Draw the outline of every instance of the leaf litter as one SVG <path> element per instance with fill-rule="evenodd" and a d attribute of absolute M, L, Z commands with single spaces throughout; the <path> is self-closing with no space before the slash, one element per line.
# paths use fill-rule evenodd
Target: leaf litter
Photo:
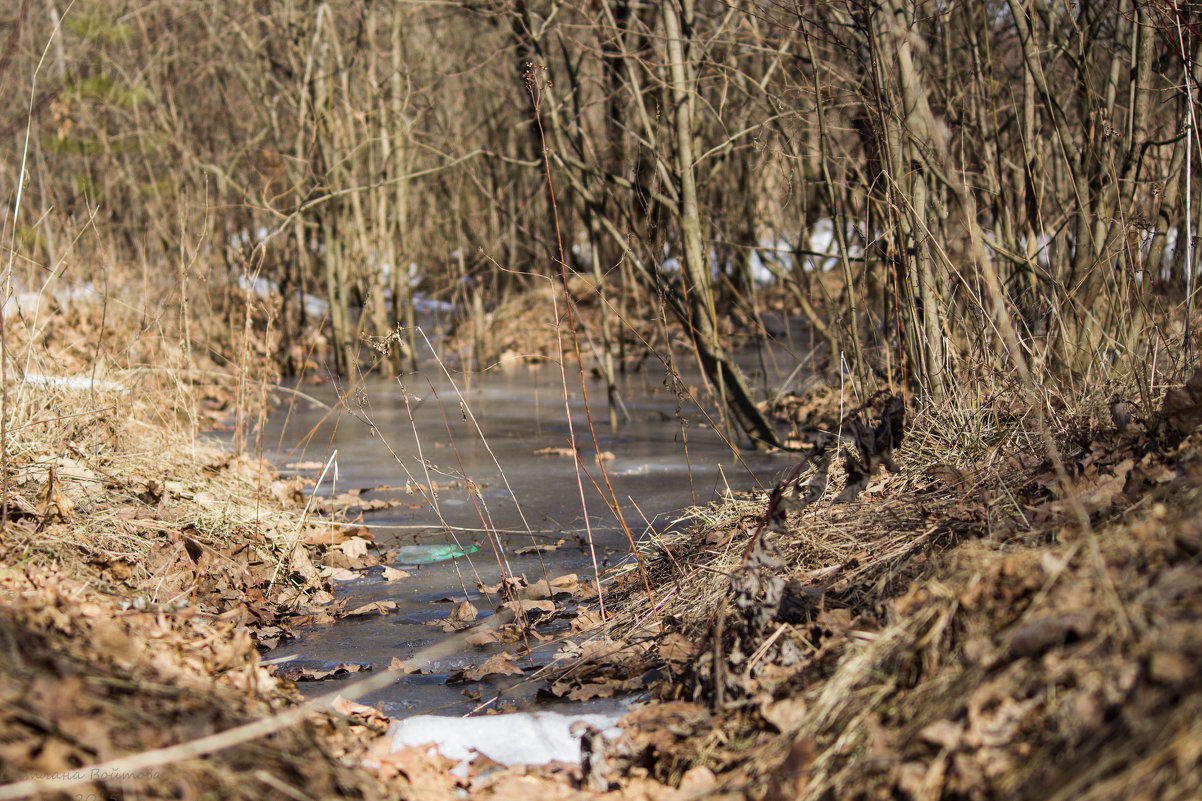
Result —
<path fill-rule="evenodd" d="M 294 627 L 343 614 L 323 569 L 332 554 L 360 566 L 372 563 L 368 531 L 300 520 L 299 487 L 277 478 L 263 464 L 194 437 L 196 427 L 217 428 L 236 403 L 236 381 L 198 352 L 188 369 L 151 369 L 142 362 L 172 363 L 176 355 L 147 352 L 148 339 L 131 353 L 111 342 L 122 330 L 112 319 L 103 327 L 83 309 L 78 319 L 49 318 L 41 329 L 45 339 L 28 343 L 23 322 L 5 319 L 10 351 L 28 347 L 35 362 L 55 361 L 55 371 L 119 376 L 123 389 L 80 392 L 57 385 L 9 385 L 3 504 L 7 513 L 0 545 L 0 793 L 7 797 L 62 797 L 69 784 L 72 796 L 155 798 L 214 797 L 233 799 L 295 798 L 295 787 L 320 798 L 383 798 L 381 783 L 347 759 L 369 736 L 340 717 L 317 714 L 268 736 L 199 756 L 180 756 L 162 767 L 124 770 L 141 755 L 215 735 L 295 706 L 300 698 L 291 682 L 260 662 L 260 654 L 288 637 Z M 87 331 L 103 331 L 100 363 L 76 364 L 70 351 L 50 354 L 47 341 L 77 341 Z M 132 355 L 139 364 L 123 368 L 109 354 Z M 43 783 L 42 789 L 19 784 L 31 778 Z M 91 769 L 105 762 L 118 766 L 104 772 Z"/>

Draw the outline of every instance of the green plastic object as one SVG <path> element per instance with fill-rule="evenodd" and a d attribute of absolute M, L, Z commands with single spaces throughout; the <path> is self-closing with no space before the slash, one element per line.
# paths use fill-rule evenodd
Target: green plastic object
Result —
<path fill-rule="evenodd" d="M 399 546 L 393 563 L 405 565 L 416 565 L 431 564 L 456 559 L 478 551 L 478 547 L 474 545 L 461 546 L 457 545 L 415 545 Z"/>

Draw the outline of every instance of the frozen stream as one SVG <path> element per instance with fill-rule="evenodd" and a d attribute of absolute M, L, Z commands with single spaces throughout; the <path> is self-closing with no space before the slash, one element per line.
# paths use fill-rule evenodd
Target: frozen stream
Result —
<path fill-rule="evenodd" d="M 447 636 L 426 622 L 447 617 L 455 602 L 471 600 L 484 616 L 492 613 L 490 603 L 475 590 L 477 581 L 495 585 L 501 574 L 480 514 L 498 535 L 512 572 L 536 580 L 572 572 L 589 579 L 594 572 L 586 535 L 586 513 L 601 570 L 627 557 L 629 547 L 614 518 L 586 476 L 583 509 L 573 460 L 568 456 L 535 454 L 536 450 L 570 446 L 558 368 L 519 366 L 470 377 L 469 388 L 456 376 L 463 397 L 440 371 L 406 375 L 402 380 L 372 379 L 351 394 L 347 404 L 355 414 L 333 412 L 338 392 L 333 386 L 300 388 L 318 404 L 299 396 L 290 411 L 286 402 L 269 419 L 264 443 L 280 465 L 324 461 L 337 450 L 337 490 L 427 483 L 421 452 L 438 487 L 437 506 L 459 545 L 480 549 L 463 559 L 406 569 L 412 577 L 386 583 L 376 567 L 361 579 L 338 584 L 350 608 L 378 600 L 394 600 L 400 608 L 389 615 L 345 619 L 332 626 L 306 628 L 268 656 L 296 655 L 292 664 L 323 670 L 343 662 L 370 664 L 382 671 L 395 656 L 403 660 Z M 609 433 L 603 383 L 590 379 L 587 389 L 600 449 L 615 455 L 605 466 L 629 527 L 637 537 L 647 530 L 642 515 L 663 531 L 681 508 L 708 501 L 731 489 L 769 485 L 776 473 L 790 464 L 789 455 L 768 456 L 745 451 L 736 458 L 691 403 L 681 410 L 685 426 L 677 416 L 677 399 L 664 385 L 664 367 L 652 360 L 645 371 L 624 377 L 621 389 L 631 420 Z M 465 648 L 433 663 L 433 673 L 402 677 L 393 687 L 362 700 L 395 717 L 426 713 L 464 714 L 478 705 L 461 694 L 465 687 L 444 684 L 448 674 L 479 663 L 502 647 Z M 363 498 L 396 497 L 403 502 L 390 510 L 365 513 L 364 521 L 383 550 L 407 545 L 452 543 L 433 506 L 420 493 L 396 490 L 365 493 Z M 569 404 L 584 463 L 600 482 L 581 398 L 579 374 L 568 371 Z M 558 550 L 515 555 L 517 548 L 562 540 Z M 298 685 L 308 694 L 329 691 L 340 678 Z M 479 487 L 483 503 L 479 511 L 464 486 L 464 476 Z M 560 645 L 554 643 L 535 650 L 535 663 L 544 664 Z M 701 385 L 695 376 L 685 376 L 693 387 Z M 485 699 L 498 690 L 486 684 Z M 305 448 L 294 447 L 312 432 Z"/>

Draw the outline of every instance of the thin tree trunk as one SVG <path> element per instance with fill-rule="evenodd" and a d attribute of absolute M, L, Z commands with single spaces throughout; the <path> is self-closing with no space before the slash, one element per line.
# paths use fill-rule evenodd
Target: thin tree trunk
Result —
<path fill-rule="evenodd" d="M 780 445 L 780 440 L 768 420 L 755 404 L 742 373 L 725 352 L 717 328 L 712 286 L 703 247 L 694 163 L 693 138 L 693 106 L 684 49 L 685 42 L 682 30 L 691 19 L 691 0 L 681 2 L 664 2 L 661 7 L 665 28 L 670 86 L 674 108 L 673 122 L 676 138 L 675 176 L 679 194 L 678 211 L 683 269 L 691 317 L 689 329 L 704 371 L 745 432 L 758 447 Z"/>

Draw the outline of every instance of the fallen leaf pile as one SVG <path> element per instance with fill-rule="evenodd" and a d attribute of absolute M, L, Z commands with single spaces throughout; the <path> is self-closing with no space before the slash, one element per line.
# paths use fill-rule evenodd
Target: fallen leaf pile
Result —
<path fill-rule="evenodd" d="M 0 643 L 0 784 L 33 777 L 85 776 L 89 782 L 70 791 L 69 796 L 168 798 L 202 791 L 230 799 L 293 798 L 279 788 L 304 787 L 316 797 L 378 798 L 382 792 L 370 777 L 347 766 L 334 751 L 359 748 L 344 726 L 333 719 L 319 719 L 212 755 L 139 770 L 92 772 L 90 766 L 127 755 L 194 740 L 270 714 L 291 701 L 277 680 L 258 664 L 257 650 L 247 628 L 228 616 L 187 608 L 121 609 L 114 600 L 59 572 L 29 566 L 0 572 Z"/>

